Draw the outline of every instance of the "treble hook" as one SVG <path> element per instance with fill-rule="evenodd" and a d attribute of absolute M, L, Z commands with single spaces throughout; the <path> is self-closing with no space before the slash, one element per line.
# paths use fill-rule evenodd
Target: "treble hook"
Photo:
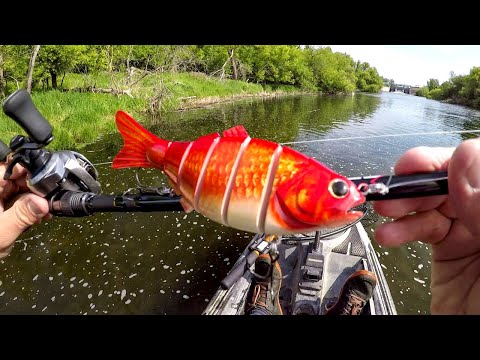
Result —
<path fill-rule="evenodd" d="M 142 194 L 158 194 L 163 196 L 166 195 L 172 196 L 172 197 L 176 195 L 173 189 L 165 186 L 161 187 L 162 188 L 150 186 L 142 184 L 139 178 L 139 176 L 138 171 L 135 171 L 135 176 L 137 184 L 137 187 L 127 189 L 123 194 L 123 196 L 130 194 L 133 192 L 139 191 Z"/>

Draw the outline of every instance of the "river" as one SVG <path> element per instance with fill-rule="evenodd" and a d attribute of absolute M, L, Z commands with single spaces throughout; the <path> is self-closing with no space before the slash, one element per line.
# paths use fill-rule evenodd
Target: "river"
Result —
<path fill-rule="evenodd" d="M 56 218 L 27 230 L 16 244 L 10 256 L 0 261 L 0 314 L 200 314 L 252 235 L 213 223 L 197 213 L 158 213 L 104 213 L 82 218 Z M 405 150 L 415 146 L 457 146 L 463 139 L 475 137 L 472 133 L 462 134 L 422 135 L 418 133 L 479 129 L 480 112 L 463 107 L 398 93 L 381 93 L 372 95 L 358 94 L 351 96 L 290 96 L 278 98 L 252 99 L 217 105 L 208 108 L 171 113 L 161 121 L 152 121 L 149 130 L 158 135 L 171 140 L 190 140 L 209 133 L 222 131 L 237 124 L 243 124 L 252 137 L 263 138 L 281 143 L 313 140 L 342 139 L 289 145 L 347 176 L 390 174 L 394 163 Z M 429 314 L 430 249 L 426 244 L 413 243 L 397 248 L 385 248 L 375 245 L 399 314 Z M 106 135 L 81 151 L 98 167 L 104 194 L 118 194 L 135 185 L 135 169 L 111 170 L 109 163 L 123 145 L 118 133 Z M 144 184 L 160 186 L 165 184 L 165 177 L 154 170 L 140 169 L 137 174 Z M 377 135 L 417 133 L 411 136 L 379 137 Z"/>

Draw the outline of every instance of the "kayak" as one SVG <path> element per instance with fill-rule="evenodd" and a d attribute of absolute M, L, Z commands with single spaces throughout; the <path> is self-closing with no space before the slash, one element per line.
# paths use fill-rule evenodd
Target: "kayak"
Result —
<path fill-rule="evenodd" d="M 364 269 L 374 272 L 377 278 L 377 283 L 372 297 L 362 311 L 362 315 L 397 315 L 396 308 L 391 293 L 376 252 L 361 220 L 345 228 L 302 234 L 295 234 L 282 237 L 272 242 L 263 234 L 255 234 L 221 284 L 205 309 L 202 315 L 244 315 L 246 297 L 253 278 L 254 264 L 255 258 L 269 246 L 275 246 L 275 253 L 282 271 L 282 284 L 279 295 L 280 302 L 284 315 L 323 315 L 328 307 L 336 302 L 347 278 L 356 271 Z"/>

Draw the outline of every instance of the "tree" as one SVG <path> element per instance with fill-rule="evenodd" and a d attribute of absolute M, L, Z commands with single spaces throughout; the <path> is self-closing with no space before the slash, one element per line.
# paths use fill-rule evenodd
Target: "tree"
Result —
<path fill-rule="evenodd" d="M 341 53 L 334 53 L 329 46 L 325 48 L 311 49 L 308 50 L 307 60 L 308 66 L 312 71 L 315 85 L 317 86 L 318 90 L 328 93 L 336 93 L 343 92 L 349 93 L 354 91 L 356 87 L 355 63 L 349 55 Z"/>
<path fill-rule="evenodd" d="M 439 81 L 437 79 L 433 79 L 433 78 L 427 81 L 427 86 L 430 92 L 431 91 L 439 87 Z"/>
<path fill-rule="evenodd" d="M 199 46 L 196 52 L 196 56 L 199 66 L 199 70 L 213 76 L 218 76 L 221 78 L 229 77 L 232 72 L 231 64 L 232 64 L 230 51 L 231 47 L 224 45 L 207 45 L 203 46 Z"/>
<path fill-rule="evenodd" d="M 199 71 L 199 67 L 197 55 L 197 50 L 199 48 L 195 45 L 183 45 L 177 46 L 171 45 L 166 48 L 167 52 L 167 65 L 166 70 L 169 71 L 176 72 Z"/>
<path fill-rule="evenodd" d="M 392 86 L 396 83 L 395 82 L 393 79 L 389 79 L 385 77 L 382 77 L 383 82 L 384 86 Z"/>
<path fill-rule="evenodd" d="M 371 67 L 368 63 L 364 62 L 362 64 L 359 60 L 356 65 L 356 69 L 355 74 L 357 78 L 356 85 L 357 89 L 361 91 L 370 92 L 375 93 L 380 91 L 384 83 L 382 79 L 375 68 Z"/>
<path fill-rule="evenodd" d="M 232 47 L 228 49 L 229 58 L 233 71 L 233 79 L 237 80 L 239 77 L 238 68 L 237 64 L 238 60 L 235 56 L 235 49 L 236 48 Z"/>
<path fill-rule="evenodd" d="M 241 69 L 241 76 L 244 81 L 258 82 L 258 81 L 255 75 L 254 70 L 256 68 L 256 64 L 258 52 L 258 46 L 250 45 L 238 45 L 236 48 L 236 55 L 240 65 Z"/>
<path fill-rule="evenodd" d="M 477 98 L 480 98 L 480 67 L 473 67 L 470 72 L 470 74 L 466 76 L 466 80 L 463 87 L 459 93 L 462 97 L 469 101 L 473 101 Z"/>
<path fill-rule="evenodd" d="M 119 66 L 127 56 L 129 50 L 129 46 L 123 45 L 106 45 L 101 47 L 102 51 L 103 51 L 103 55 L 106 60 L 108 72 L 112 72 L 118 69 Z"/>
<path fill-rule="evenodd" d="M 87 46 L 83 45 L 44 45 L 38 57 L 38 65 L 42 70 L 50 75 L 51 79 L 52 88 L 57 89 L 57 75 L 64 74 L 74 68 L 82 54 L 87 50 Z"/>
<path fill-rule="evenodd" d="M 36 58 L 40 48 L 40 45 L 35 45 L 33 50 L 32 55 L 30 59 L 27 76 L 27 83 L 26 90 L 30 93 L 31 93 L 32 83 L 33 71 L 35 63 Z"/>
<path fill-rule="evenodd" d="M 170 51 L 170 46 L 154 45 L 133 45 L 132 48 L 132 52 L 130 61 L 130 65 L 140 69 L 158 71 L 163 71 L 169 66 L 168 61 L 168 55 Z"/>
<path fill-rule="evenodd" d="M 108 60 L 104 50 L 105 46 L 101 45 L 88 45 L 77 54 L 78 56 L 75 61 L 74 67 L 72 69 L 74 72 L 86 74 L 96 74 L 101 71 L 107 70 L 108 64 Z"/>
<path fill-rule="evenodd" d="M 25 80 L 25 74 L 27 73 L 28 61 L 31 55 L 32 47 L 28 45 L 0 45 L 0 92 L 4 95 L 9 92 L 8 85 L 8 81 L 12 79 L 15 84 L 16 89 L 22 87 L 21 83 Z"/>

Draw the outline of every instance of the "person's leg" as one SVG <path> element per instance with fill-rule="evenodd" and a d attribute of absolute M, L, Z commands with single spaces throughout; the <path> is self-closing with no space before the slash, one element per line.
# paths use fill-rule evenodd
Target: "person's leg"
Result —
<path fill-rule="evenodd" d="M 248 315 L 271 315 L 271 314 L 267 309 L 263 307 L 257 306 L 258 307 L 253 307 L 248 313 Z"/>
<path fill-rule="evenodd" d="M 270 255 L 266 254 L 261 254 L 257 259 L 255 263 L 255 273 L 268 278 L 262 279 L 254 277 L 250 286 L 249 292 L 247 296 L 247 301 L 245 310 L 245 314 L 250 315 L 283 315 L 283 314 L 279 300 L 279 291 L 281 286 L 282 274 L 280 266 L 277 261 L 272 264 Z"/>
<path fill-rule="evenodd" d="M 366 270 L 359 270 L 354 273 L 346 280 L 339 297 L 338 301 L 329 308 L 325 314 L 326 315 L 360 315 L 362 312 L 364 307 L 373 295 L 374 289 L 377 283 L 377 279 L 374 273 Z"/>

